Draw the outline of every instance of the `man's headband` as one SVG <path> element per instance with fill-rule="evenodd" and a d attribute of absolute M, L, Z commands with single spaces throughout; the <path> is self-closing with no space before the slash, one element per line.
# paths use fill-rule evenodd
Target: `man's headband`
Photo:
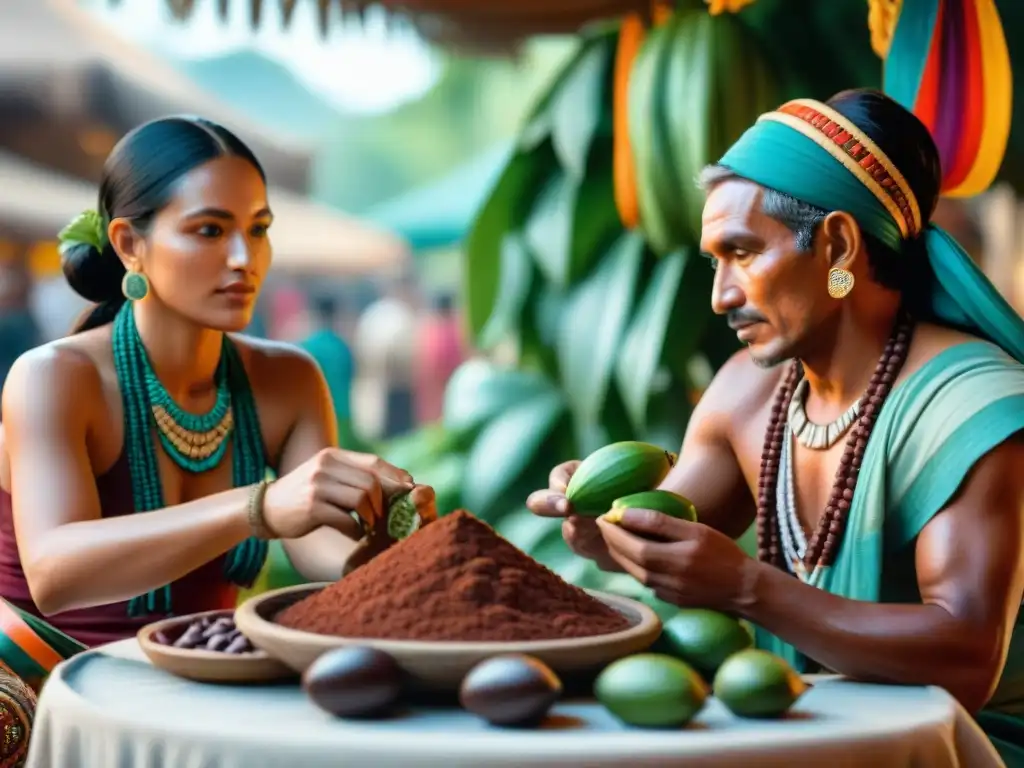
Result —
<path fill-rule="evenodd" d="M 846 118 L 826 105 L 814 100 L 798 99 L 786 103 L 774 111 L 761 115 L 758 121 L 774 121 L 793 129 L 813 141 L 838 161 L 868 189 L 888 211 L 899 228 L 904 239 L 914 238 L 922 231 L 923 225 L 919 204 L 911 188 L 897 168 L 872 140 Z"/>

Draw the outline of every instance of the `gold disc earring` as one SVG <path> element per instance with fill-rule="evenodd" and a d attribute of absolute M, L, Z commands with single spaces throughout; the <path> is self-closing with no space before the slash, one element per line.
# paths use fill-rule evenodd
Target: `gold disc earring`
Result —
<path fill-rule="evenodd" d="M 846 269 L 838 268 L 831 268 L 828 274 L 827 289 L 830 296 L 836 299 L 841 299 L 845 297 L 853 290 L 855 279 L 852 273 Z"/>

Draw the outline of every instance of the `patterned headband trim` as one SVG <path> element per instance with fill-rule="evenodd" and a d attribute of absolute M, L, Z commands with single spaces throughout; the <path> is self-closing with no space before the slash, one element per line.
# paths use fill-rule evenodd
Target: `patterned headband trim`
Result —
<path fill-rule="evenodd" d="M 813 100 L 801 99 L 788 102 L 773 112 L 762 114 L 758 120 L 770 120 L 786 125 L 810 139 L 827 151 L 869 189 L 887 210 L 899 227 L 904 239 L 915 237 L 922 231 L 923 225 L 918 202 L 906 180 L 880 148 L 866 135 L 844 117 L 824 104 Z"/>

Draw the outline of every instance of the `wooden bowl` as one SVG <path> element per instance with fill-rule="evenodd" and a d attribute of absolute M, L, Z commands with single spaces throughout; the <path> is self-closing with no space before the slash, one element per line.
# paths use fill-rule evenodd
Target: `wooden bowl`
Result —
<path fill-rule="evenodd" d="M 253 644 L 255 651 L 247 654 L 231 654 L 201 649 L 182 649 L 161 643 L 153 638 L 156 633 L 161 632 L 173 641 L 179 637 L 193 622 L 208 616 L 212 618 L 231 617 L 233 609 L 224 609 L 173 617 L 146 625 L 138 631 L 137 638 L 141 649 L 154 665 L 177 676 L 201 682 L 234 683 L 257 683 L 296 677 L 293 670 Z"/>
<path fill-rule="evenodd" d="M 294 586 L 267 592 L 243 602 L 235 612 L 236 626 L 249 638 L 251 643 L 301 673 L 324 652 L 346 646 L 364 646 L 379 649 L 390 654 L 407 673 L 416 687 L 431 690 L 455 691 L 467 672 L 480 661 L 499 654 L 514 653 L 530 654 L 544 662 L 560 675 L 585 674 L 596 670 L 621 657 L 648 649 L 660 635 L 662 623 L 654 611 L 641 603 L 624 597 L 588 590 L 589 594 L 627 617 L 632 626 L 620 632 L 582 638 L 508 642 L 475 642 L 392 640 L 365 638 L 345 638 L 296 630 L 274 623 L 272 619 L 282 609 L 328 586 L 324 583 Z"/>

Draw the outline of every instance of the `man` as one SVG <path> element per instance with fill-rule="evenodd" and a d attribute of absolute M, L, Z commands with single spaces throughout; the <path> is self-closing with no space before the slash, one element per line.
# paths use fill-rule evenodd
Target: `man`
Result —
<path fill-rule="evenodd" d="M 1024 633 L 1015 631 L 1024 587 L 1024 324 L 954 241 L 928 222 L 941 185 L 938 152 L 923 123 L 880 92 L 848 90 L 827 103 L 793 102 L 761 118 L 702 179 L 708 194 L 703 214 L 702 249 L 717 269 L 711 302 L 748 346 L 722 368 L 694 412 L 677 464 L 661 486 L 693 499 L 701 521 L 688 524 L 651 511 L 630 510 L 619 526 L 574 516 L 563 494 L 577 461 L 553 469 L 549 489 L 532 494 L 527 504 L 536 514 L 563 517 L 563 534 L 572 549 L 607 569 L 629 572 L 667 602 L 731 612 L 757 626 L 758 645 L 781 655 L 804 671 L 821 667 L 859 679 L 942 686 L 975 714 L 1009 764 L 1024 766 Z M 758 518 L 759 558 L 751 560 L 733 541 Z"/>

